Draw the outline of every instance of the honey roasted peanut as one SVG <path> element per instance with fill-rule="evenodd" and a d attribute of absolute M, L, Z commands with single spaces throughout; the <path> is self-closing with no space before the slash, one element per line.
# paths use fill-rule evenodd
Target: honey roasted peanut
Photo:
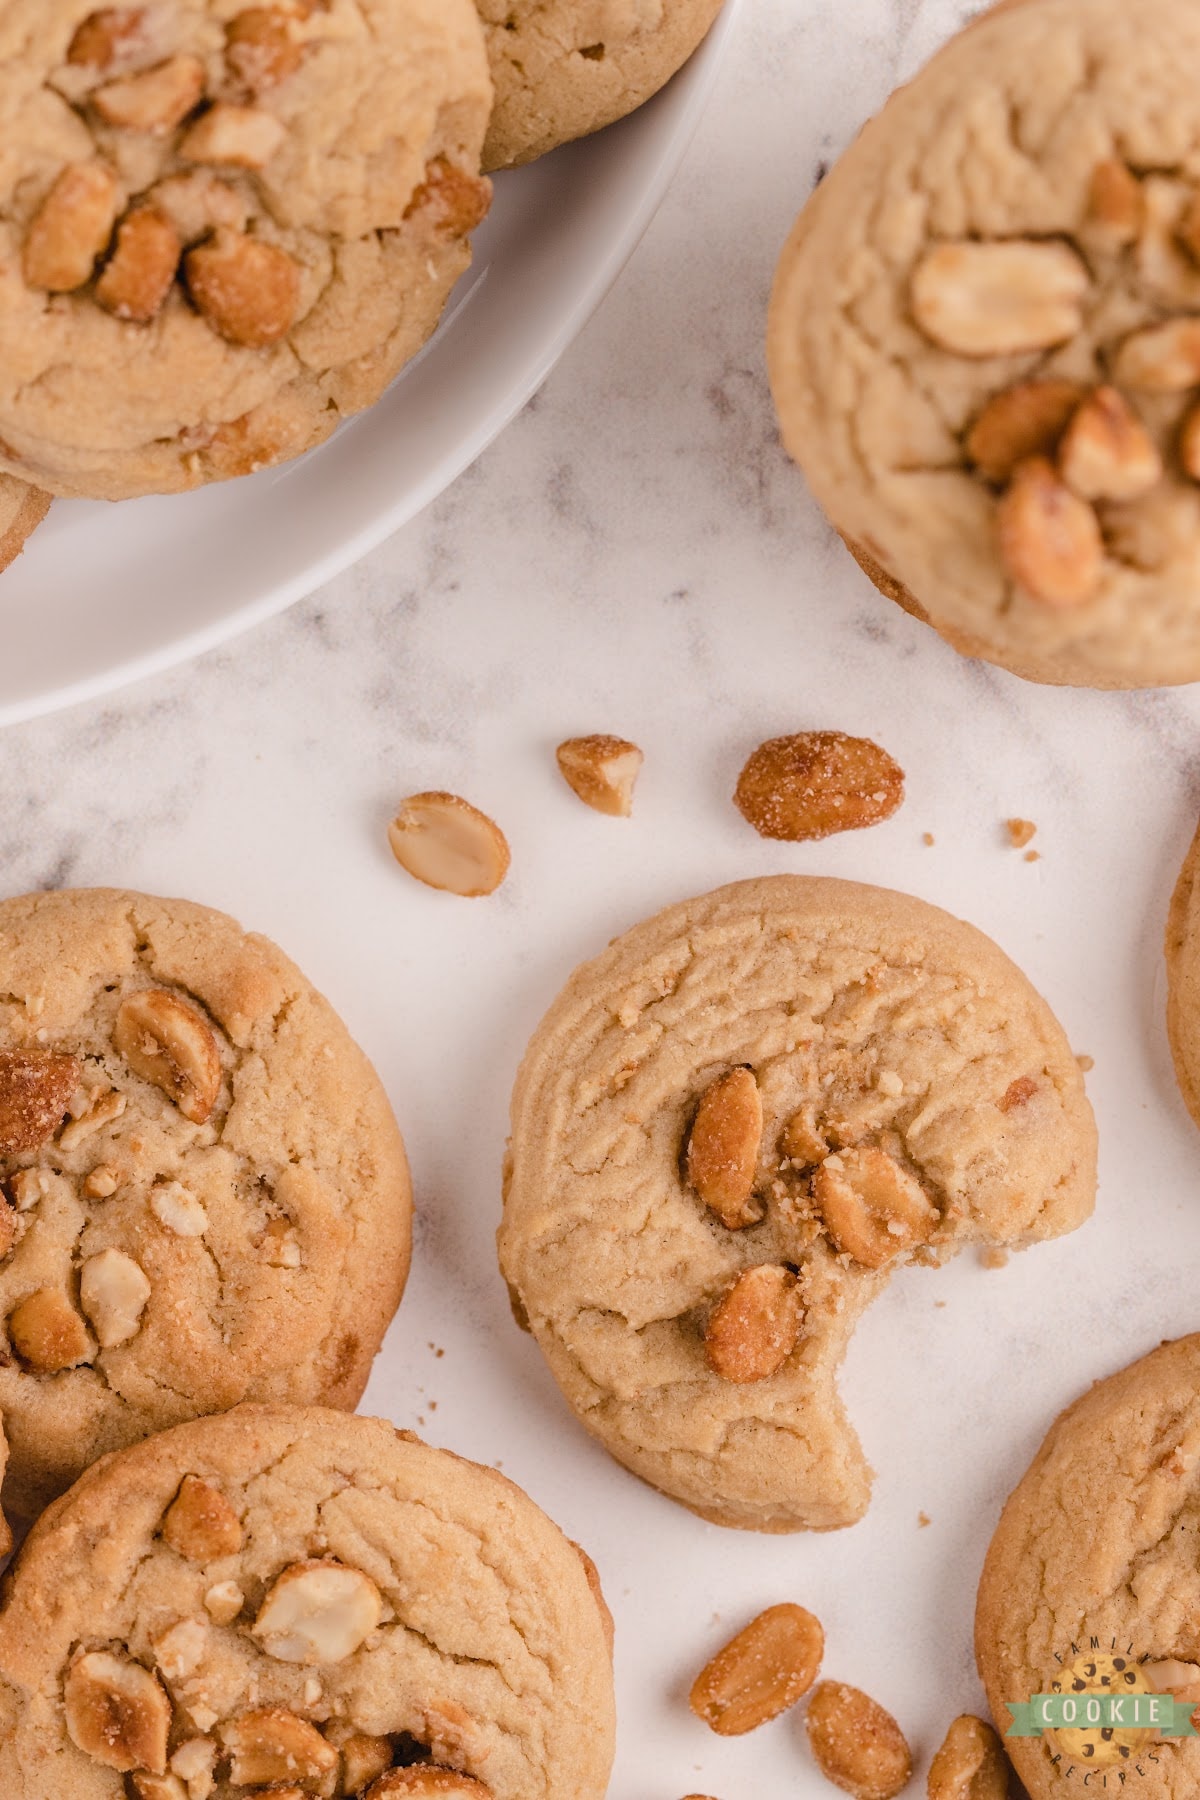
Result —
<path fill-rule="evenodd" d="M 389 844 L 398 863 L 413 877 L 428 886 L 469 898 L 488 896 L 499 887 L 507 875 L 511 860 L 507 840 L 493 820 L 456 794 L 436 791 L 411 796 L 403 805 L 389 828 Z"/>
<path fill-rule="evenodd" d="M 9 1315 L 8 1330 L 13 1347 L 23 1362 L 36 1373 L 51 1374 L 89 1362 L 96 1350 L 82 1319 L 65 1292 L 58 1288 L 46 1287 L 35 1292 L 20 1302 Z"/>
<path fill-rule="evenodd" d="M 919 1182 L 882 1149 L 871 1146 L 847 1149 L 827 1158 L 813 1176 L 812 1195 L 835 1247 L 865 1267 L 880 1269 L 908 1250 L 930 1240 L 940 1217 Z"/>
<path fill-rule="evenodd" d="M 999 1736 L 989 1724 L 972 1715 L 962 1715 L 953 1721 L 930 1767 L 927 1786 L 929 1800 L 1007 1800 L 1010 1770 Z"/>
<path fill-rule="evenodd" d="M 382 1599 L 377 1587 L 365 1574 L 332 1561 L 310 1561 L 292 1566 L 279 1576 L 267 1594 L 252 1630 L 270 1656 L 288 1663 L 327 1665 L 339 1663 L 355 1652 L 377 1627 L 382 1615 Z"/>
<path fill-rule="evenodd" d="M 1088 397 L 1076 412 L 1064 435 L 1059 456 L 1060 473 L 1072 491 L 1087 501 L 1128 501 L 1138 498 L 1158 484 L 1163 474 L 1163 461 L 1153 437 L 1122 395 L 1112 387 L 1101 387 Z"/>
<path fill-rule="evenodd" d="M 159 1681 L 141 1665 L 125 1657 L 98 1651 L 78 1656 L 67 1674 L 64 1690 L 65 1713 L 68 1733 L 77 1747 L 95 1761 L 122 1774 L 141 1769 L 160 1777 L 166 1773 L 168 1736 L 171 1720 L 171 1704 Z"/>
<path fill-rule="evenodd" d="M 621 738 L 605 735 L 593 735 L 566 740 L 557 747 L 556 760 L 564 779 L 578 798 L 594 810 L 610 816 L 630 817 L 632 810 L 634 788 L 643 763 L 643 754 L 637 746 Z"/>
<path fill-rule="evenodd" d="M 95 296 L 98 303 L 117 317 L 137 323 L 147 323 L 159 313 L 175 281 L 183 246 L 180 237 L 171 222 L 153 206 L 142 206 L 128 213 L 118 227 L 115 250 L 96 283 Z"/>
<path fill-rule="evenodd" d="M 114 127 L 160 137 L 168 136 L 202 100 L 205 84 L 204 66 L 195 56 L 177 55 L 149 69 L 118 78 L 95 90 L 90 99 L 103 122 Z"/>
<path fill-rule="evenodd" d="M 57 1132 L 81 1080 L 82 1066 L 75 1057 L 49 1051 L 0 1051 L 0 1156 L 7 1157 L 41 1149 Z"/>
<path fill-rule="evenodd" d="M 1079 331 L 1083 322 L 1082 304 L 1090 286 L 1089 272 L 1078 256 L 1064 244 L 1019 241 L 965 242 L 940 244 L 925 257 L 914 273 L 911 298 L 915 320 L 930 341 L 960 356 L 986 358 L 1048 349 L 1067 341 Z"/>
<path fill-rule="evenodd" d="M 195 1563 L 208 1563 L 236 1553 L 242 1547 L 244 1535 L 240 1519 L 231 1502 L 221 1491 L 197 1476 L 189 1474 L 184 1478 L 176 1497 L 164 1515 L 161 1529 L 164 1540 L 181 1555 Z"/>
<path fill-rule="evenodd" d="M 1008 483 L 1019 464 L 1033 456 L 1054 457 L 1067 427 L 1086 395 L 1079 383 L 1061 379 L 1044 379 L 1021 383 L 992 397 L 972 425 L 964 442 L 968 457 L 986 480 L 1001 487 Z"/>
<path fill-rule="evenodd" d="M 215 236 L 188 251 L 184 264 L 189 291 L 198 309 L 219 334 L 235 345 L 255 349 L 267 348 L 284 338 L 296 322 L 300 299 L 300 273 L 297 264 L 283 249 L 245 234 L 222 227 Z"/>
<path fill-rule="evenodd" d="M 389 1770 L 367 1790 L 366 1800 L 491 1800 L 491 1789 L 478 1780 L 450 1769 L 428 1764 L 417 1764 L 409 1767 Z"/>
<path fill-rule="evenodd" d="M 706 1357 L 714 1373 L 735 1384 L 748 1385 L 768 1379 L 781 1371 L 798 1344 L 802 1321 L 802 1306 L 795 1275 L 786 1266 L 758 1265 L 741 1274 L 711 1314 L 705 1334 Z"/>
<path fill-rule="evenodd" d="M 841 832 L 869 827 L 892 817 L 904 800 L 904 772 L 889 754 L 874 742 L 835 731 L 812 731 L 768 740 L 755 750 L 741 772 L 734 797 L 739 811 L 762 837 L 787 841 L 816 841 Z"/>
<path fill-rule="evenodd" d="M 690 1709 L 720 1736 L 736 1736 L 752 1731 L 792 1707 L 816 1682 L 824 1650 L 824 1633 L 816 1616 L 796 1604 L 780 1604 L 765 1611 L 725 1646 L 700 1674 L 690 1691 Z"/>
<path fill-rule="evenodd" d="M 282 1708 L 276 1707 L 249 1711 L 222 1728 L 221 1736 L 231 1757 L 230 1778 L 238 1786 L 261 1786 L 293 1780 L 307 1784 L 335 1773 L 339 1763 L 338 1752 L 311 1723 Z"/>
<path fill-rule="evenodd" d="M 225 61 L 230 74 L 253 98 L 278 85 L 299 69 L 304 49 L 295 36 L 294 16 L 278 6 L 254 6 L 236 15 L 227 25 Z"/>
<path fill-rule="evenodd" d="M 686 1158 L 688 1178 L 705 1205 L 732 1231 L 760 1222 L 765 1212 L 764 1203 L 753 1194 L 763 1131 L 763 1106 L 757 1083 L 751 1070 L 739 1067 L 716 1079 L 703 1094 L 688 1139 Z"/>
<path fill-rule="evenodd" d="M 221 1083 L 221 1063 L 216 1037 L 197 1007 L 165 989 L 146 989 L 127 998 L 118 1009 L 113 1036 L 116 1047 L 136 1074 L 166 1092 L 189 1122 L 203 1124 L 213 1112 Z"/>
<path fill-rule="evenodd" d="M 1057 609 L 1084 605 L 1097 591 L 1103 567 L 1104 549 L 1099 522 L 1092 507 L 1067 487 L 1047 458 L 1033 457 L 1020 465 L 999 507 L 998 522 L 1001 555 L 1009 576 L 1037 602 Z"/>
<path fill-rule="evenodd" d="M 813 1756 L 826 1778 L 859 1800 L 894 1800 L 912 1777 L 912 1761 L 910 1749 L 895 1719 L 865 1693 L 841 1682 L 823 1681 L 816 1689 L 809 1703 L 806 1725 Z"/>
<path fill-rule="evenodd" d="M 218 102 L 207 110 L 185 135 L 178 151 L 183 160 L 194 163 L 252 169 L 264 169 L 286 139 L 286 129 L 275 115 L 257 108 L 241 106 L 226 102 Z"/>
<path fill-rule="evenodd" d="M 59 175 L 32 221 L 24 245 L 22 262 L 24 276 L 29 286 L 54 293 L 74 291 L 90 280 L 97 261 L 109 244 L 118 215 L 119 195 L 115 176 L 101 163 L 87 163 L 70 166 Z"/>

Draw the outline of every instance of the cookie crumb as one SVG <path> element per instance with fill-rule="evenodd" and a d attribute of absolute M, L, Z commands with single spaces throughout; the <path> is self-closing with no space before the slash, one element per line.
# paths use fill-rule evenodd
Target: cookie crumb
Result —
<path fill-rule="evenodd" d="M 1041 853 L 1036 850 L 1031 850 L 1026 853 L 1024 860 L 1028 863 L 1038 863 L 1041 859 Z"/>
<path fill-rule="evenodd" d="M 932 1521 L 929 1515 L 922 1510 L 918 1515 L 918 1528 L 923 1529 L 929 1527 Z"/>
<path fill-rule="evenodd" d="M 922 841 L 926 847 L 933 847 L 936 842 L 934 834 L 928 831 L 923 834 Z"/>
<path fill-rule="evenodd" d="M 1081 1054 L 1076 1057 L 1077 1064 L 1083 1074 L 1090 1073 L 1095 1067 L 1095 1060 L 1091 1055 L 1085 1054 Z"/>
<path fill-rule="evenodd" d="M 1030 844 L 1037 833 L 1038 827 L 1031 821 L 1019 818 L 1011 818 L 1005 822 L 1011 846 L 1017 849 L 1023 849 Z"/>
<path fill-rule="evenodd" d="M 1009 1260 L 1009 1254 L 1005 1249 L 998 1247 L 985 1247 L 980 1252 L 979 1260 L 982 1267 L 989 1270 L 999 1270 L 1007 1267 Z"/>

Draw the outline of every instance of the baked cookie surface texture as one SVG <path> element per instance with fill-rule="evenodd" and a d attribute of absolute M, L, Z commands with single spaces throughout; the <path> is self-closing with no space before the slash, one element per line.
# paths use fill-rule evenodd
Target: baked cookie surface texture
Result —
<path fill-rule="evenodd" d="M 1187 1713 L 1200 1702 L 1200 1581 L 1194 1547 L 1200 1524 L 1200 1336 L 1165 1344 L 1125 1370 L 1097 1384 L 1058 1418 L 1005 1508 L 985 1562 L 976 1615 L 976 1654 L 992 1712 L 1004 1731 L 1013 1707 L 1059 1691 L 1152 1693 L 1169 1698 Z M 1090 1767 L 1094 1772 L 1087 1791 L 1132 1791 L 1158 1797 L 1191 1794 L 1200 1782 L 1200 1741 L 1141 1729 L 1059 1729 L 1037 1736 L 1008 1738 L 1005 1745 L 1032 1800 L 1079 1793 Z"/>
<path fill-rule="evenodd" d="M 275 946 L 205 907 L 114 891 L 80 889 L 0 902 L 0 1403 L 12 1453 L 4 1499 L 30 1517 L 100 1455 L 175 1423 L 253 1398 L 355 1406 L 404 1286 L 410 1257 L 411 1192 L 403 1145 L 379 1078 L 327 1003 Z"/>
<path fill-rule="evenodd" d="M 602 1800 L 613 1756 L 613 1681 L 604 1610 L 582 1555 L 518 1488 L 496 1473 L 424 1445 L 380 1421 L 309 1409 L 250 1406 L 168 1431 L 99 1463 L 36 1526 L 21 1554 L 0 1617 L 0 1790 L 11 1800 L 241 1800 L 250 1791 L 293 1800 L 354 1796 L 356 1800 Z"/>
<path fill-rule="evenodd" d="M 0 11 L 0 469 L 58 493 L 113 498 L 186 489 L 292 458 L 328 436 L 341 419 L 372 403 L 434 330 L 448 293 L 469 262 L 467 234 L 486 212 L 491 189 L 477 171 L 492 96 L 482 32 L 470 0 L 165 0 L 97 9 L 86 0 L 9 0 Z"/>
<path fill-rule="evenodd" d="M 772 1531 L 848 1526 L 866 1511 L 871 1474 L 837 1392 L 836 1373 L 858 1317 L 901 1262 L 940 1263 L 963 1244 L 1024 1245 L 1071 1231 L 1091 1213 L 1095 1187 L 1095 1128 L 1077 1063 L 1054 1016 L 1014 965 L 982 934 L 925 904 L 895 893 L 832 880 L 776 877 L 741 883 L 672 909 L 627 933 L 573 976 L 532 1039 L 515 1086 L 500 1259 L 514 1298 L 575 1412 L 622 1464 L 718 1524 Z"/>
<path fill-rule="evenodd" d="M 563 144 L 596 131 L 631 113 L 658 92 L 700 45 L 721 8 L 722 0 L 479 0 L 497 98 L 484 152 L 484 167 L 497 168 L 527 162 Z"/>
<path fill-rule="evenodd" d="M 784 440 L 830 519 L 883 591 L 931 624 L 958 649 L 1039 681 L 1116 689 L 1200 680 L 1200 13 L 1182 0 L 1026 0 L 991 11 L 960 34 L 866 126 L 802 213 L 778 268 L 769 321 L 769 367 Z"/>

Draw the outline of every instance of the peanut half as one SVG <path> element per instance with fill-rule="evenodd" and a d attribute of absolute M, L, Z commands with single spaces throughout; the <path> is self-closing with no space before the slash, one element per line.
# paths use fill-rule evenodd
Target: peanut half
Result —
<path fill-rule="evenodd" d="M 36 1373 L 51 1374 L 91 1361 L 95 1348 L 82 1319 L 64 1291 L 48 1287 L 36 1291 L 18 1304 L 9 1316 L 8 1329 L 11 1342 L 21 1360 Z"/>
<path fill-rule="evenodd" d="M 998 522 L 1001 556 L 1009 576 L 1035 601 L 1054 608 L 1071 608 L 1087 603 L 1097 591 L 1103 570 L 1104 547 L 1098 519 L 1092 507 L 1068 488 L 1048 459 L 1034 456 L 1020 465 L 999 507 Z"/>
<path fill-rule="evenodd" d="M 904 772 L 889 754 L 874 742 L 835 731 L 814 731 L 776 738 L 761 744 L 749 758 L 738 779 L 734 800 L 746 821 L 763 837 L 794 842 L 819 840 L 846 831 L 870 827 L 891 817 L 904 801 Z"/>
<path fill-rule="evenodd" d="M 152 68 L 119 78 L 97 89 L 92 96 L 92 103 L 104 122 L 114 127 L 164 137 L 170 134 L 201 101 L 205 86 L 204 64 L 193 56 L 177 55 Z"/>
<path fill-rule="evenodd" d="M 556 754 L 558 766 L 565 780 L 577 797 L 594 810 L 610 816 L 629 817 L 632 812 L 634 788 L 644 760 L 642 751 L 634 744 L 615 736 L 593 735 L 568 740 L 559 745 Z"/>
<path fill-rule="evenodd" d="M 114 1044 L 134 1072 L 166 1093 L 189 1121 L 203 1125 L 212 1113 L 220 1090 L 221 1066 L 216 1036 L 197 1007 L 165 989 L 148 989 L 129 996 L 119 1007 L 114 1028 Z"/>
<path fill-rule="evenodd" d="M 218 102 L 205 112 L 186 134 L 179 148 L 181 158 L 190 163 L 256 169 L 265 168 L 286 139 L 286 128 L 276 116 L 261 109 Z"/>
<path fill-rule="evenodd" d="M 736 1067 L 709 1085 L 699 1104 L 688 1141 L 686 1159 L 688 1177 L 703 1203 L 732 1231 L 760 1222 L 766 1209 L 753 1192 L 763 1132 L 763 1110 L 760 1092 L 752 1071 Z"/>
<path fill-rule="evenodd" d="M 989 1724 L 972 1715 L 962 1715 L 953 1721 L 930 1767 L 927 1784 L 929 1800 L 1006 1800 L 1009 1782 L 1009 1767 L 999 1736 Z"/>
<path fill-rule="evenodd" d="M 813 1692 L 805 1724 L 815 1760 L 826 1778 L 859 1800 L 894 1800 L 912 1777 L 912 1758 L 906 1739 L 892 1716 L 860 1690 L 839 1682 L 824 1681 Z"/>
<path fill-rule="evenodd" d="M 426 885 L 464 897 L 481 897 L 492 894 L 506 878 L 511 859 L 507 840 L 493 820 L 457 795 L 436 791 L 415 795 L 406 800 L 389 828 L 389 843 L 396 860 L 409 874 Z"/>
<path fill-rule="evenodd" d="M 1077 255 L 1064 244 L 1022 241 L 966 242 L 941 244 L 927 255 L 915 271 L 910 295 L 916 324 L 933 343 L 960 356 L 985 358 L 1043 350 L 1064 343 L 1082 329 L 1084 300 L 1090 287 L 1089 271 Z"/>
<path fill-rule="evenodd" d="M 338 1664 L 355 1652 L 379 1625 L 384 1605 L 377 1586 L 365 1574 L 332 1561 L 310 1561 L 292 1566 L 279 1576 L 265 1598 L 252 1630 L 270 1656 L 287 1663 L 326 1665 Z"/>
<path fill-rule="evenodd" d="M 813 1176 L 812 1195 L 836 1248 L 872 1270 L 882 1268 L 906 1251 L 930 1240 L 940 1217 L 918 1181 L 883 1150 L 870 1146 L 842 1151 L 824 1161 Z"/>
<path fill-rule="evenodd" d="M 116 177 L 103 165 L 95 162 L 69 166 L 60 174 L 32 220 L 23 249 L 22 268 L 28 286 L 52 292 L 72 292 L 90 280 L 96 262 L 110 242 L 120 205 Z"/>
<path fill-rule="evenodd" d="M 367 1790 L 365 1800 L 435 1800 L 491 1800 L 492 1790 L 480 1781 L 451 1769 L 429 1764 L 418 1764 L 388 1771 Z"/>
<path fill-rule="evenodd" d="M 172 223 L 156 208 L 147 204 L 129 212 L 118 227 L 115 250 L 96 283 L 96 302 L 119 318 L 136 323 L 147 323 L 158 315 L 174 283 L 184 246 Z"/>
<path fill-rule="evenodd" d="M 278 6 L 255 6 L 240 12 L 227 24 L 225 60 L 230 75 L 254 97 L 278 85 L 299 69 L 304 49 L 295 37 L 293 18 Z"/>
<path fill-rule="evenodd" d="M 300 304 L 300 269 L 283 249 L 229 228 L 220 228 L 212 239 L 198 244 L 186 254 L 184 265 L 188 287 L 195 305 L 217 333 L 236 346 L 257 349 L 267 348 L 281 341 L 295 324 Z"/>
<path fill-rule="evenodd" d="M 992 397 L 975 420 L 964 443 L 968 457 L 986 481 L 1005 487 L 1019 464 L 1034 455 L 1054 456 L 1066 429 L 1086 394 L 1080 384 L 1059 378 L 1023 382 Z"/>
<path fill-rule="evenodd" d="M 161 1528 L 164 1541 L 189 1561 L 204 1564 L 235 1554 L 241 1549 L 244 1539 L 242 1524 L 231 1502 L 220 1490 L 193 1474 L 184 1477 L 177 1495 L 164 1515 Z"/>
<path fill-rule="evenodd" d="M 1113 387 L 1100 387 L 1076 411 L 1062 441 L 1058 466 L 1067 485 L 1085 501 L 1131 501 L 1150 491 L 1163 478 L 1163 459 L 1150 433 L 1122 395 Z"/>
<path fill-rule="evenodd" d="M 802 1322 L 802 1305 L 794 1273 L 782 1265 L 758 1265 L 740 1275 L 711 1314 L 705 1334 L 706 1355 L 713 1373 L 735 1384 L 748 1385 L 768 1379 L 781 1371 L 798 1344 Z"/>
<path fill-rule="evenodd" d="M 142 1317 L 151 1294 L 151 1285 L 139 1264 L 123 1251 L 111 1247 L 89 1258 L 83 1265 L 80 1276 L 80 1303 L 102 1349 L 117 1347 L 131 1340 L 140 1330 Z"/>
<path fill-rule="evenodd" d="M 324 1779 L 338 1768 L 339 1754 L 313 1725 L 283 1708 L 264 1708 L 244 1714 L 223 1728 L 221 1735 L 231 1758 L 230 1778 L 236 1786 L 260 1786 L 292 1779 L 307 1783 Z"/>
<path fill-rule="evenodd" d="M 58 1130 L 82 1078 L 82 1066 L 74 1056 L 40 1051 L 0 1051 L 0 1156 L 16 1155 L 40 1149 Z"/>
<path fill-rule="evenodd" d="M 96 1762 L 122 1773 L 143 1770 L 160 1777 L 166 1773 L 168 1736 L 172 1710 L 166 1693 L 156 1677 L 138 1663 L 106 1652 L 91 1652 L 78 1657 L 67 1674 L 64 1690 L 65 1714 L 69 1736 L 78 1748 Z"/>
<path fill-rule="evenodd" d="M 1153 393 L 1181 393 L 1200 384 L 1200 318 L 1182 317 L 1136 332 L 1124 341 L 1115 358 L 1114 379 L 1119 386 Z"/>
<path fill-rule="evenodd" d="M 816 1682 L 824 1650 L 824 1633 L 816 1616 L 796 1604 L 780 1604 L 765 1611 L 733 1639 L 706 1666 L 693 1685 L 690 1696 L 691 1710 L 720 1736 L 737 1736 L 752 1731 L 792 1707 Z"/>
<path fill-rule="evenodd" d="M 97 10 L 85 18 L 74 33 L 67 54 L 68 64 L 104 73 L 137 60 L 147 45 L 147 14 L 143 7 L 111 7 Z"/>

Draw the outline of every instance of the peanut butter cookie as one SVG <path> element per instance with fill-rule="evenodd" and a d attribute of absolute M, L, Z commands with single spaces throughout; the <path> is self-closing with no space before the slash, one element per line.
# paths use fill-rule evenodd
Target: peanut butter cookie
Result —
<path fill-rule="evenodd" d="M 996 8 L 959 35 L 871 122 L 807 205 L 782 256 L 771 305 L 767 350 L 784 440 L 837 529 L 881 591 L 936 628 L 955 647 L 1033 680 L 1110 689 L 1200 680 L 1200 15 L 1184 0 L 1149 0 L 1145 10 L 1118 0 L 1026 0 Z"/>
<path fill-rule="evenodd" d="M 1061 1691 L 1145 1693 L 1171 1697 L 1188 1710 L 1200 1701 L 1200 1579 L 1194 1545 L 1200 1526 L 1200 1335 L 1171 1342 L 1094 1387 L 1058 1418 L 1005 1508 L 985 1562 L 976 1612 L 976 1656 L 993 1714 L 1003 1732 L 1015 1707 Z M 1180 1796 L 1194 1790 L 1200 1765 L 1200 1746 L 1195 1739 L 1163 1737 L 1155 1730 L 1122 1729 L 1110 1722 L 1092 1730 L 1063 1728 L 1006 1740 L 1005 1746 L 1031 1800 L 1065 1796 L 1087 1790 Z"/>
<path fill-rule="evenodd" d="M 528 162 L 560 145 L 596 131 L 630 114 L 659 91 L 701 44 L 724 0 L 477 0 L 486 30 L 496 101 L 484 153 L 484 166 L 493 169 Z"/>
<path fill-rule="evenodd" d="M 113 498 L 186 489 L 286 460 L 325 439 L 342 419 L 370 404 L 433 331 L 450 290 L 469 262 L 468 236 L 491 200 L 478 166 L 492 96 L 481 29 L 470 0 L 161 0 L 96 9 L 93 0 L 10 0 L 0 11 L 0 469 L 57 493 Z"/>
<path fill-rule="evenodd" d="M 1095 1128 L 1078 1066 L 1053 1015 L 1013 964 L 981 933 L 912 898 L 841 881 L 778 877 L 745 882 L 678 907 L 629 932 L 574 975 L 532 1039 L 516 1084 L 499 1256 L 515 1301 L 581 1421 L 632 1471 L 713 1522 L 766 1532 L 848 1526 L 866 1511 L 871 1474 L 837 1393 L 837 1371 L 858 1317 L 901 1263 L 940 1264 L 963 1244 L 1024 1245 L 1072 1231 L 1091 1213 L 1095 1188 Z"/>
<path fill-rule="evenodd" d="M 0 475 L 0 572 L 8 567 L 20 553 L 29 537 L 45 517 L 51 502 L 51 496 L 10 477 Z"/>
<path fill-rule="evenodd" d="M 251 1790 L 285 1800 L 354 1796 L 377 1800 L 602 1800 L 613 1757 L 613 1684 L 606 1615 L 590 1563 L 519 1489 L 499 1474 L 423 1444 L 383 1422 L 306 1408 L 243 1406 L 225 1416 L 183 1425 L 101 1461 L 38 1523 L 21 1553 L 0 1613 L 0 1789 L 8 1800 L 227 1800 Z"/>
<path fill-rule="evenodd" d="M 46 893 L 0 903 L 0 1406 L 12 1451 L 5 1500 L 30 1516 L 70 1484 L 94 1458 L 170 1425 L 250 1399 L 355 1406 L 403 1289 L 410 1255 L 411 1193 L 403 1146 L 379 1080 L 330 1007 L 274 945 L 200 905 L 100 890 Z"/>

